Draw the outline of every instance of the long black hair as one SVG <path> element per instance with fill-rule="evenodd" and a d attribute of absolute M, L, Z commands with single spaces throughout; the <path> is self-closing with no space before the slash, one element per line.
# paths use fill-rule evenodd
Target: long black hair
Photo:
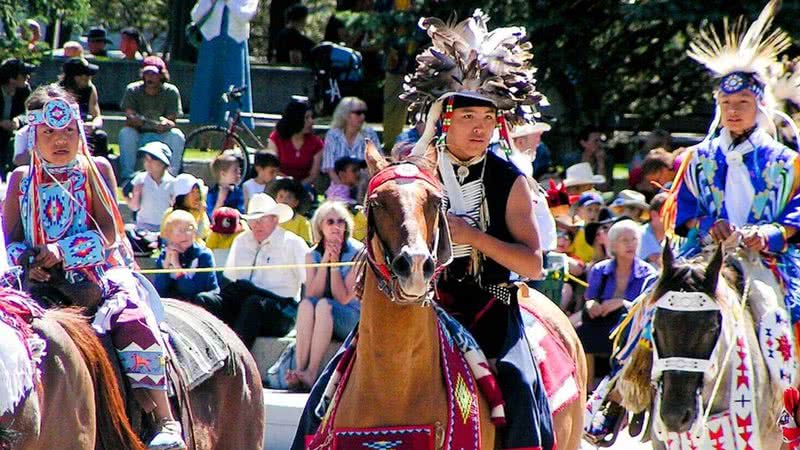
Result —
<path fill-rule="evenodd" d="M 292 99 L 286 107 L 281 118 L 276 125 L 276 130 L 280 138 L 284 140 L 290 139 L 293 135 L 302 131 L 305 126 L 305 113 L 310 110 L 309 104 L 304 100 Z"/>

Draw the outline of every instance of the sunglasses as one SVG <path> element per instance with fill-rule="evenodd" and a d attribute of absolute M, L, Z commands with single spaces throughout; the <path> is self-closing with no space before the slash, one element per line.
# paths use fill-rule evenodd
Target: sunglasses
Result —
<path fill-rule="evenodd" d="M 354 110 L 356 111 L 351 111 L 352 114 L 363 115 L 365 115 L 367 111 L 365 110 Z"/>
<path fill-rule="evenodd" d="M 330 226 L 335 225 L 345 225 L 346 223 L 345 219 L 340 218 L 338 219 L 327 219 L 326 218 L 325 223 Z"/>

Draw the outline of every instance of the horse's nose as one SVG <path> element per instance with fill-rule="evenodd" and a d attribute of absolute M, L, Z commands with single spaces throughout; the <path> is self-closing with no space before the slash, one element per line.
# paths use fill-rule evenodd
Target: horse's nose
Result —
<path fill-rule="evenodd" d="M 433 259 L 428 252 L 415 252 L 404 249 L 396 256 L 392 262 L 392 268 L 396 276 L 400 278 L 409 278 L 414 272 L 421 272 L 426 279 L 433 277 L 434 267 Z"/>
<path fill-rule="evenodd" d="M 694 421 L 696 413 L 694 408 L 692 406 L 680 407 L 676 405 L 664 405 L 661 414 L 662 420 L 667 429 L 672 432 L 677 432 L 679 433 L 689 431 Z"/>

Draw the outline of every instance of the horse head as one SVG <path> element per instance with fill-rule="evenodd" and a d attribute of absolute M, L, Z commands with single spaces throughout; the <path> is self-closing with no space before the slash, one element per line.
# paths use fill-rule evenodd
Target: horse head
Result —
<path fill-rule="evenodd" d="M 424 156 L 393 163 L 386 160 L 372 143 L 367 143 L 365 154 L 370 177 L 366 201 L 366 212 L 368 223 L 368 232 L 366 250 L 368 263 L 377 277 L 379 287 L 387 297 L 398 303 L 407 304 L 422 303 L 429 299 L 432 292 L 434 278 L 451 259 L 451 244 L 444 214 L 441 207 L 443 196 L 441 184 L 436 177 L 437 151 L 432 145 Z"/>
<path fill-rule="evenodd" d="M 731 320 L 723 320 L 728 308 L 725 303 L 719 301 L 718 284 L 723 261 L 723 250 L 719 247 L 707 265 L 694 262 L 676 264 L 668 243 L 663 252 L 663 272 L 650 300 L 655 309 L 652 326 L 653 360 L 652 381 L 656 389 L 655 410 L 655 430 L 661 440 L 664 432 L 682 432 L 691 431 L 697 435 L 705 410 L 713 383 L 720 370 L 724 354 L 722 343 L 730 333 L 724 333 L 726 327 L 732 326 Z"/>

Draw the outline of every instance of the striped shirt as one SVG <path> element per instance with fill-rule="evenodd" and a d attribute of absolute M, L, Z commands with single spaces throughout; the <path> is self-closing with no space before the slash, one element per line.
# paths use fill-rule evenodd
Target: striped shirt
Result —
<path fill-rule="evenodd" d="M 377 146 L 379 151 L 382 151 L 381 144 L 377 134 L 371 127 L 365 126 L 356 137 L 352 145 L 349 144 L 343 130 L 339 128 L 331 128 L 325 136 L 321 171 L 333 170 L 336 160 L 347 156 L 361 160 L 365 160 L 365 138 L 369 138 Z"/>

